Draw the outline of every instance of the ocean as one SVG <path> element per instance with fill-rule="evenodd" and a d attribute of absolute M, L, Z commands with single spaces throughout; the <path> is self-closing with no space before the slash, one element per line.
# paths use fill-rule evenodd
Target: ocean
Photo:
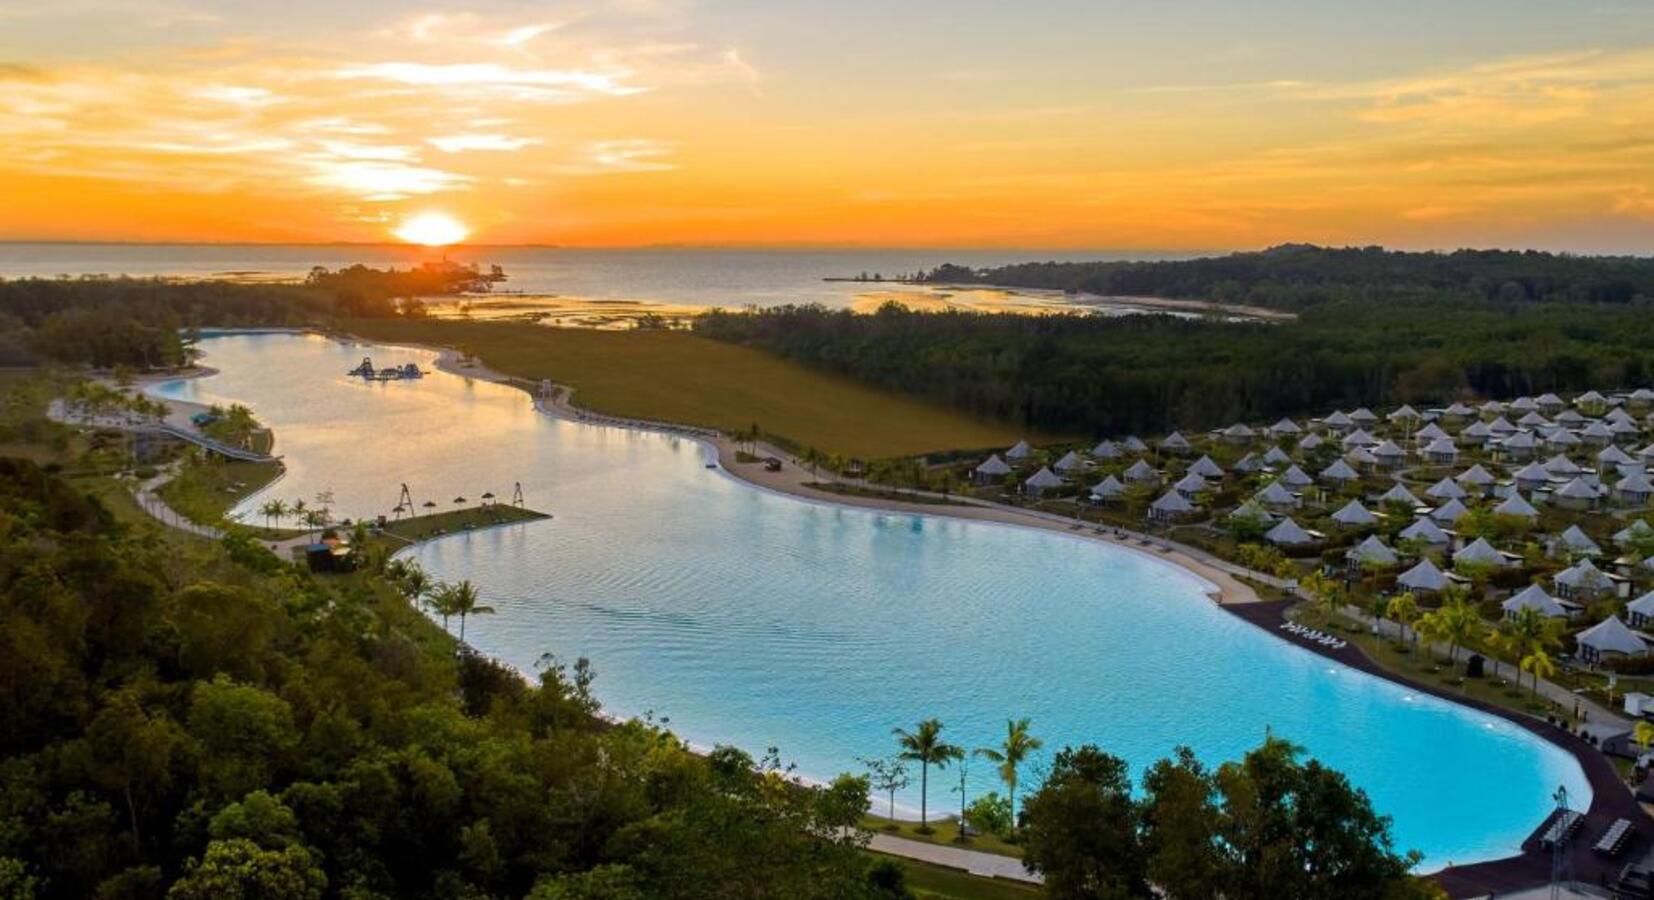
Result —
<path fill-rule="evenodd" d="M 836 308 L 853 307 L 871 291 L 899 286 L 823 280 L 880 274 L 889 279 L 949 263 L 985 267 L 1032 260 L 1101 260 L 1186 258 L 1191 254 L 1138 251 L 883 249 L 581 249 L 481 246 L 456 248 L 446 255 L 456 262 L 500 265 L 510 278 L 500 289 L 536 296 L 609 302 L 630 301 L 702 308 L 817 303 Z M 403 267 L 442 257 L 437 251 L 402 245 L 309 245 L 0 243 L 0 277 L 156 276 L 190 278 L 299 279 L 314 266 L 337 268 L 355 263 Z"/>

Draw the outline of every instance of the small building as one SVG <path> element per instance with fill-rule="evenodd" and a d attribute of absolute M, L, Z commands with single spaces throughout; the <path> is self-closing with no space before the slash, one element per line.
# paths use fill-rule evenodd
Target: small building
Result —
<path fill-rule="evenodd" d="M 1457 499 L 1452 499 L 1428 514 L 1430 518 L 1439 524 L 1446 526 L 1453 525 L 1469 511 L 1462 501 Z"/>
<path fill-rule="evenodd" d="M 1198 495 L 1209 490 L 1209 486 L 1206 480 L 1196 473 L 1188 472 L 1174 484 L 1174 489 L 1179 493 L 1192 500 Z"/>
<path fill-rule="evenodd" d="M 1579 658 L 1588 664 L 1599 664 L 1620 657 L 1628 656 L 1639 657 L 1648 653 L 1647 642 L 1616 616 L 1611 616 L 1598 624 L 1579 633 L 1576 637 Z"/>
<path fill-rule="evenodd" d="M 1476 464 L 1457 475 L 1454 480 L 1459 484 L 1478 493 L 1485 493 L 1497 480 L 1481 464 Z"/>
<path fill-rule="evenodd" d="M 1631 628 L 1642 630 L 1654 625 L 1654 590 L 1629 602 L 1626 607 L 1627 621 Z"/>
<path fill-rule="evenodd" d="M 1028 460 L 1033 457 L 1034 452 L 1031 446 L 1024 440 L 1018 442 L 1004 454 L 1007 459 L 1020 462 Z"/>
<path fill-rule="evenodd" d="M 1042 466 L 1038 471 L 1024 482 L 1024 495 L 1034 499 L 1038 499 L 1065 486 L 1066 482 L 1048 468 Z"/>
<path fill-rule="evenodd" d="M 1576 477 L 1552 493 L 1552 502 L 1558 507 L 1578 510 L 1591 508 L 1596 505 L 1600 495 L 1597 489 L 1583 478 Z"/>
<path fill-rule="evenodd" d="M 1323 480 L 1337 484 L 1346 484 L 1359 479 L 1359 473 L 1342 459 L 1338 459 L 1319 473 L 1319 477 Z"/>
<path fill-rule="evenodd" d="M 1112 475 L 1108 475 L 1091 489 L 1090 496 L 1094 502 L 1112 502 L 1121 499 L 1124 495 L 1126 488 L 1123 482 Z"/>
<path fill-rule="evenodd" d="M 1615 533 L 1612 539 L 1617 545 L 1624 547 L 1629 543 L 1649 540 L 1654 537 L 1654 528 L 1645 519 L 1638 519 L 1633 521 L 1626 527 Z"/>
<path fill-rule="evenodd" d="M 1503 568 L 1512 564 L 1512 560 L 1505 554 L 1494 547 L 1484 538 L 1479 538 L 1457 551 L 1453 556 L 1453 565 L 1467 564 L 1475 566 L 1490 566 L 1496 568 Z"/>
<path fill-rule="evenodd" d="M 1516 431 L 1503 437 L 1495 448 L 1503 457 L 1514 460 L 1529 460 L 1538 452 L 1538 442 L 1532 433 L 1524 431 Z"/>
<path fill-rule="evenodd" d="M 1347 450 L 1376 446 L 1378 440 L 1364 429 L 1358 428 L 1345 435 L 1340 441 L 1341 446 Z"/>
<path fill-rule="evenodd" d="M 1078 471 L 1084 467 L 1085 462 L 1077 452 L 1069 451 L 1051 466 L 1057 472 L 1068 474 Z"/>
<path fill-rule="evenodd" d="M 1391 469 L 1399 467 L 1405 460 L 1405 451 L 1393 442 L 1389 440 L 1384 440 L 1372 449 L 1371 453 L 1380 468 Z"/>
<path fill-rule="evenodd" d="M 1538 510 L 1522 497 L 1520 493 L 1513 492 L 1492 508 L 1492 512 L 1497 515 L 1517 517 L 1529 520 L 1531 522 L 1538 518 Z"/>
<path fill-rule="evenodd" d="M 1292 461 L 1291 457 L 1278 446 L 1273 446 L 1263 454 L 1262 458 L 1264 463 L 1269 466 L 1290 465 Z"/>
<path fill-rule="evenodd" d="M 1279 481 L 1291 489 L 1299 490 L 1310 486 L 1315 482 L 1295 464 L 1280 475 Z"/>
<path fill-rule="evenodd" d="M 1536 462 L 1530 462 L 1513 473 L 1513 478 L 1518 490 L 1531 492 L 1542 488 L 1548 485 L 1552 474 L 1542 465 Z"/>
<path fill-rule="evenodd" d="M 1399 539 L 1417 543 L 1427 548 L 1442 549 L 1451 543 L 1452 536 L 1428 517 L 1421 517 L 1398 534 Z"/>
<path fill-rule="evenodd" d="M 1578 525 L 1574 524 L 1567 528 L 1552 541 L 1553 552 L 1563 552 L 1575 556 L 1600 556 L 1602 552 L 1600 546 L 1583 531 Z"/>
<path fill-rule="evenodd" d="M 1313 433 L 1308 433 L 1297 444 L 1298 449 L 1305 452 L 1312 452 L 1320 448 L 1326 442 L 1320 435 Z"/>
<path fill-rule="evenodd" d="M 1112 440 L 1105 440 L 1099 442 L 1091 451 L 1091 455 L 1096 459 L 1107 460 L 1115 459 L 1124 454 L 1120 446 Z"/>
<path fill-rule="evenodd" d="M 1341 525 L 1349 527 L 1362 527 L 1374 525 L 1379 521 L 1379 517 L 1370 511 L 1357 500 L 1352 500 L 1343 507 L 1331 514 L 1330 518 Z"/>
<path fill-rule="evenodd" d="M 1160 477 L 1159 472 L 1144 460 L 1139 459 L 1124 471 L 1123 476 L 1127 482 L 1142 484 L 1158 482 Z"/>
<path fill-rule="evenodd" d="M 1173 453 L 1182 454 L 1192 450 L 1192 445 L 1180 432 L 1174 431 L 1161 441 L 1162 450 Z"/>
<path fill-rule="evenodd" d="M 1446 500 L 1465 499 L 1469 494 L 1458 483 L 1449 478 L 1443 478 L 1425 490 L 1426 496 L 1439 501 Z"/>
<path fill-rule="evenodd" d="M 1121 446 L 1123 450 L 1129 453 L 1139 453 L 1146 452 L 1148 448 L 1146 444 L 1141 439 L 1134 435 L 1127 437 L 1121 441 Z"/>
<path fill-rule="evenodd" d="M 1237 445 L 1244 445 L 1251 442 L 1256 436 L 1256 432 L 1251 428 L 1243 423 L 1236 423 L 1222 430 L 1220 436 L 1225 442 Z"/>
<path fill-rule="evenodd" d="M 1554 576 L 1553 581 L 1556 596 L 1562 599 L 1584 601 L 1606 594 L 1616 592 L 1616 585 L 1610 576 L 1596 568 L 1590 559 L 1585 559 Z"/>
<path fill-rule="evenodd" d="M 1533 584 L 1516 593 L 1501 603 L 1501 608 L 1506 619 L 1513 619 L 1521 609 L 1534 609 L 1546 617 L 1555 618 L 1566 618 L 1577 613 L 1579 609 L 1578 604 L 1567 604 L 1551 596 L 1539 585 Z"/>
<path fill-rule="evenodd" d="M 1265 540 L 1277 546 L 1301 546 L 1315 543 L 1318 538 L 1300 526 L 1290 517 L 1286 517 L 1281 520 L 1264 535 Z"/>
<path fill-rule="evenodd" d="M 1169 490 L 1151 504 L 1148 510 L 1148 517 L 1151 521 L 1162 522 L 1174 521 L 1188 516 L 1197 512 L 1198 508 L 1176 490 Z"/>
<path fill-rule="evenodd" d="M 1580 474 L 1583 470 L 1565 455 L 1559 453 L 1545 462 L 1543 466 L 1551 476 L 1559 478 L 1569 478 Z"/>
<path fill-rule="evenodd" d="M 1301 434 L 1304 429 L 1289 418 L 1283 418 L 1265 430 L 1271 437 L 1280 438 Z"/>
<path fill-rule="evenodd" d="M 1633 506 L 1646 506 L 1654 496 L 1654 484 L 1641 472 L 1632 472 L 1617 482 L 1613 489 L 1615 499 L 1620 503 Z"/>
<path fill-rule="evenodd" d="M 1429 463 L 1439 465 L 1450 465 L 1456 462 L 1459 451 L 1451 439 L 1443 437 L 1432 441 L 1421 451 L 1422 457 Z"/>
<path fill-rule="evenodd" d="M 1299 497 L 1294 493 L 1286 488 L 1280 481 L 1273 481 L 1253 495 L 1256 501 L 1269 507 L 1277 509 L 1289 509 L 1298 507 L 1300 503 Z"/>
<path fill-rule="evenodd" d="M 1406 589 L 1419 592 L 1438 592 L 1446 588 L 1451 582 L 1448 576 L 1439 569 L 1430 559 L 1426 558 L 1397 577 L 1397 584 Z"/>
<path fill-rule="evenodd" d="M 1389 567 L 1397 565 L 1400 559 L 1395 551 L 1387 545 L 1376 535 L 1370 535 L 1345 553 L 1346 567 L 1354 573 L 1370 566 Z"/>
<path fill-rule="evenodd" d="M 996 454 L 994 454 L 973 469 L 972 476 L 974 482 L 980 485 L 997 484 L 1013 472 L 1013 468 Z"/>
<path fill-rule="evenodd" d="M 1425 504 L 1403 484 L 1398 483 L 1377 498 L 1381 504 L 1403 504 L 1415 509 Z"/>
<path fill-rule="evenodd" d="M 1422 419 L 1421 415 L 1409 405 L 1404 405 L 1391 412 L 1386 416 L 1387 420 L 1405 429 L 1413 427 Z"/>
<path fill-rule="evenodd" d="M 1208 455 L 1204 455 L 1190 466 L 1187 471 L 1205 478 L 1220 479 L 1224 477 L 1225 471 Z"/>

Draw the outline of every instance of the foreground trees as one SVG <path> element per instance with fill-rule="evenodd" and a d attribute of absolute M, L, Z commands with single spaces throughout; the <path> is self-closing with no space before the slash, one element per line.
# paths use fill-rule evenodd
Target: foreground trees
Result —
<path fill-rule="evenodd" d="M 255 541 L 216 546 L 123 527 L 96 502 L 29 463 L 0 459 L 0 768 L 0 895 L 9 898 L 523 898 L 695 898 L 714 896 L 892 899 L 904 895 L 900 879 L 863 856 L 854 826 L 867 810 L 869 784 L 849 777 L 817 790 L 799 784 L 783 769 L 726 748 L 698 757 L 668 732 L 637 722 L 611 726 L 598 720 L 589 666 L 545 664 L 537 683 L 463 652 L 405 600 L 407 586 L 367 573 L 317 578 L 266 555 Z"/>
<path fill-rule="evenodd" d="M 1434 884 L 1408 875 L 1418 857 L 1393 851 L 1388 819 L 1375 813 L 1366 794 L 1314 760 L 1300 763 L 1298 747 L 1271 737 L 1242 760 L 1209 771 L 1185 748 L 1150 768 L 1144 779 L 1142 800 L 1133 800 L 1125 762 L 1088 745 L 1059 752 L 1046 783 L 1026 801 L 1022 818 L 1025 858 L 1031 869 L 1044 874 L 1050 896 L 1061 898 L 1127 898 L 1151 896 L 1150 883 L 1172 900 L 1276 900 L 1280 898 L 1338 898 L 1342 900 L 1398 900 L 1442 896 Z"/>

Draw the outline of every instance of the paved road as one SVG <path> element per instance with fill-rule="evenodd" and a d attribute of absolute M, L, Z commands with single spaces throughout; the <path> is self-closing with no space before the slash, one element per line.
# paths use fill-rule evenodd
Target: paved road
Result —
<path fill-rule="evenodd" d="M 869 844 L 869 849 L 877 852 L 961 870 L 980 877 L 994 877 L 1034 884 L 1043 884 L 1043 877 L 1024 869 L 1020 860 L 1012 857 L 961 848 L 918 841 L 875 832 Z"/>

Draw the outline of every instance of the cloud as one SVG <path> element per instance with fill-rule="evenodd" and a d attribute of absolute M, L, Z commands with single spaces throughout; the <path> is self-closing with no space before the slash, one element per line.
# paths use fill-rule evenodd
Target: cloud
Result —
<path fill-rule="evenodd" d="M 476 133 L 439 136 L 428 138 L 429 143 L 445 153 L 458 153 L 470 151 L 494 151 L 501 152 L 516 151 L 540 143 L 539 139 L 519 137 L 488 133 Z"/>
<path fill-rule="evenodd" d="M 557 170 L 562 175 L 593 175 L 632 172 L 654 172 L 675 169 L 674 165 L 665 159 L 673 150 L 672 145 L 665 142 L 643 139 L 614 139 L 590 142 L 583 147 L 577 160 L 560 165 Z"/>
<path fill-rule="evenodd" d="M 432 168 L 387 162 L 358 161 L 318 161 L 309 180 L 312 184 L 334 188 L 370 201 L 391 201 L 465 187 L 474 181 L 472 177 Z"/>
<path fill-rule="evenodd" d="M 624 96 L 644 92 L 645 87 L 624 83 L 628 73 L 542 68 L 518 69 L 491 62 L 435 64 L 396 61 L 348 65 L 335 69 L 332 74 L 338 79 L 380 81 L 417 88 L 454 89 L 471 89 L 508 94 L 518 98 L 557 102 L 573 101 L 598 96 Z"/>

